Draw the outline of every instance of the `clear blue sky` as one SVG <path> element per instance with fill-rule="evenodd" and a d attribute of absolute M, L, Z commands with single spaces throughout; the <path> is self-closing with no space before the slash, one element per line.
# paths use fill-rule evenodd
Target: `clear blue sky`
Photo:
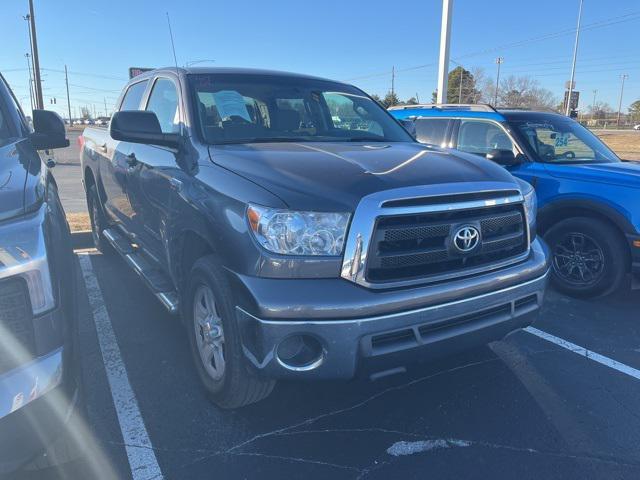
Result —
<path fill-rule="evenodd" d="M 421 101 L 429 101 L 435 87 L 441 12 L 441 0 L 323 0 L 318 2 L 246 0 L 229 1 L 161 0 L 74 0 L 54 1 L 35 0 L 45 100 L 49 109 L 49 98 L 57 97 L 56 111 L 66 112 L 63 68 L 67 63 L 70 73 L 72 108 L 95 104 L 99 114 L 104 111 L 105 96 L 109 110 L 126 80 L 128 66 L 163 66 L 173 64 L 165 12 L 171 15 L 179 64 L 202 59 L 215 59 L 215 65 L 258 67 L 307 73 L 351 82 L 369 92 L 384 95 L 390 87 L 392 65 L 397 68 L 396 89 L 402 99 L 419 94 Z M 451 58 L 467 67 L 484 67 L 488 76 L 495 76 L 495 56 L 504 56 L 503 74 L 532 75 L 559 98 L 569 75 L 579 0 L 454 0 Z M 640 0 L 585 0 L 576 80 L 583 108 L 592 102 L 594 88 L 599 99 L 617 107 L 621 73 L 629 74 L 622 108 L 640 98 Z M 27 24 L 22 18 L 28 11 L 28 0 L 4 0 L 0 20 L 0 68 L 26 108 L 29 103 L 25 53 L 29 50 Z"/>

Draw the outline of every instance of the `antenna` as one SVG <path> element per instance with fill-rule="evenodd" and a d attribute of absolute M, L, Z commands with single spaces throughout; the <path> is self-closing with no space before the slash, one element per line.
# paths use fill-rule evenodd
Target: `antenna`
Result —
<path fill-rule="evenodd" d="M 174 41 L 169 14 L 167 11 L 166 14 L 171 42 L 173 55 L 174 59 L 174 63 L 176 68 L 176 74 L 178 70 L 178 66 L 176 54 Z"/>
<path fill-rule="evenodd" d="M 182 90 L 182 82 L 179 74 L 179 70 L 175 48 L 174 39 L 171 26 L 170 17 L 168 12 L 166 12 L 166 15 L 168 26 L 175 66 L 180 98 L 180 108 L 182 111 L 182 113 L 179 124 L 180 124 L 180 137 L 183 138 L 184 136 L 184 121 L 186 118 L 186 111 L 184 107 L 184 93 Z"/>

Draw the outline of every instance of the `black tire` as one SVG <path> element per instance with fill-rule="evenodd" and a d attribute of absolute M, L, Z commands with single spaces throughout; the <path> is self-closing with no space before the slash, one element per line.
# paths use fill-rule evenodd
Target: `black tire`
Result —
<path fill-rule="evenodd" d="M 593 297 L 612 293 L 620 287 L 627 272 L 628 262 L 628 248 L 621 233 L 608 223 L 599 219 L 586 217 L 573 217 L 556 223 L 544 236 L 549 245 L 552 257 L 552 283 L 556 289 L 568 295 L 576 297 Z"/>
<path fill-rule="evenodd" d="M 189 276 L 188 285 L 184 295 L 183 314 L 193 358 L 200 379 L 212 402 L 222 408 L 229 409 L 237 408 L 260 401 L 268 396 L 275 386 L 275 381 L 258 377 L 249 370 L 241 345 L 238 326 L 235 320 L 235 296 L 222 269 L 212 254 L 196 261 Z M 215 307 L 221 320 L 224 342 L 224 371 L 220 379 L 214 379 L 205 368 L 205 364 L 201 357 L 196 335 L 202 335 L 202 330 L 197 331 L 194 313 L 196 296 L 202 287 L 208 287 L 215 298 Z"/>
<path fill-rule="evenodd" d="M 102 233 L 106 227 L 107 228 L 106 218 L 99 199 L 96 184 L 90 187 L 87 197 L 87 201 L 94 245 L 99 251 L 105 255 L 109 255 L 113 253 L 113 249 Z"/>

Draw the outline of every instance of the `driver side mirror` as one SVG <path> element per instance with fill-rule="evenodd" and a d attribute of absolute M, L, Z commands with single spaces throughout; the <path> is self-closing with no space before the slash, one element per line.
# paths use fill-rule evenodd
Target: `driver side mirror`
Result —
<path fill-rule="evenodd" d="M 180 142 L 180 135 L 173 133 L 163 133 L 155 112 L 134 110 L 130 111 L 122 111 L 114 113 L 110 125 L 110 136 L 115 140 L 137 143 L 163 146 L 178 149 Z"/>
<path fill-rule="evenodd" d="M 36 150 L 43 150 L 69 147 L 69 141 L 66 137 L 66 132 L 64 123 L 62 119 L 57 113 L 50 111 L 37 109 L 33 111 L 33 122 L 34 132 L 29 135 L 32 144 Z"/>
<path fill-rule="evenodd" d="M 512 150 L 506 150 L 493 149 L 486 154 L 486 158 L 500 165 L 505 166 L 513 166 L 517 165 L 521 163 L 519 158 L 514 155 Z"/>

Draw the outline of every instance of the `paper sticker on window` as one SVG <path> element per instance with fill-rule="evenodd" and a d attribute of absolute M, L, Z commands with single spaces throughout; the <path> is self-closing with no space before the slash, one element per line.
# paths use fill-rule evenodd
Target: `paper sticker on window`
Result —
<path fill-rule="evenodd" d="M 215 103 L 219 114 L 222 120 L 227 120 L 233 116 L 240 117 L 252 123 L 252 121 L 246 106 L 243 96 L 236 91 L 220 91 L 214 93 Z"/>
<path fill-rule="evenodd" d="M 565 133 L 559 133 L 555 138 L 555 147 L 564 147 L 568 146 L 569 138 L 569 134 Z"/>

